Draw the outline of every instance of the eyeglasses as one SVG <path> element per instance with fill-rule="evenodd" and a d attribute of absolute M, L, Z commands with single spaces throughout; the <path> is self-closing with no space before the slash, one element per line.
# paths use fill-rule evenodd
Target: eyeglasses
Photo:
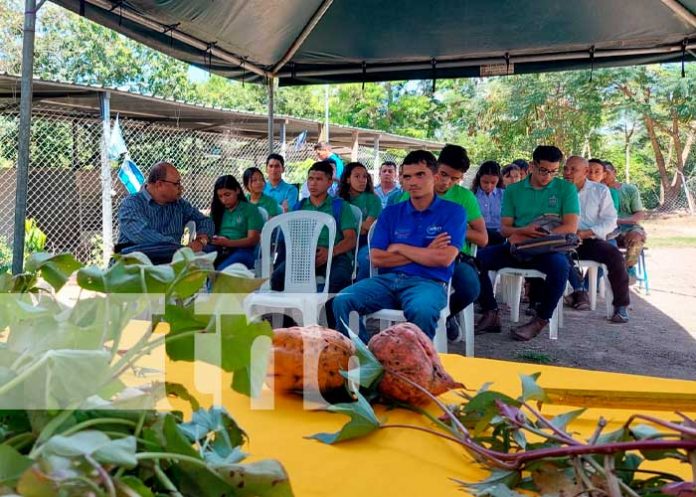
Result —
<path fill-rule="evenodd" d="M 172 184 L 173 185 L 176 187 L 181 187 L 182 185 L 181 181 L 180 180 L 175 182 L 173 181 L 166 180 L 162 179 L 160 181 Z"/>
<path fill-rule="evenodd" d="M 553 176 L 557 175 L 560 171 L 560 169 L 550 170 L 546 168 L 540 166 L 536 166 L 537 168 L 538 173 L 543 176 Z"/>

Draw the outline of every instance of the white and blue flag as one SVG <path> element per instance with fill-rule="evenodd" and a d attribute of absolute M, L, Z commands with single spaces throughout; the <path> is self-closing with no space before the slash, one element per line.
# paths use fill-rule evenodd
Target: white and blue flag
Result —
<path fill-rule="evenodd" d="M 126 155 L 124 160 L 119 169 L 118 176 L 119 179 L 130 194 L 137 193 L 144 184 L 145 180 L 143 174 L 135 163 Z"/>
<path fill-rule="evenodd" d="M 117 115 L 112 129 L 111 129 L 107 151 L 108 157 L 111 160 L 116 161 L 120 159 L 123 154 L 127 154 L 128 152 L 127 148 L 119 122 L 119 116 Z"/>

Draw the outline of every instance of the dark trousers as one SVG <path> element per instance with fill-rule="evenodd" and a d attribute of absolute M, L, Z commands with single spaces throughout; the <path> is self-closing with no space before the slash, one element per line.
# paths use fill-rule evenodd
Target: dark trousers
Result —
<path fill-rule="evenodd" d="M 557 304 L 564 291 L 568 279 L 570 264 L 566 254 L 553 253 L 537 256 L 529 261 L 522 262 L 510 255 L 510 247 L 507 243 L 503 245 L 488 247 L 478 251 L 477 262 L 480 272 L 479 278 L 481 287 L 479 302 L 483 311 L 494 310 L 498 308 L 493 291 L 493 287 L 488 275 L 488 271 L 496 271 L 505 267 L 510 267 L 537 270 L 545 274 L 546 278 L 539 296 L 537 311 L 538 317 L 546 320 L 550 319 Z"/>
<path fill-rule="evenodd" d="M 496 229 L 487 228 L 488 242 L 487 246 L 491 246 L 504 244 L 506 242 L 506 238 Z"/>
<path fill-rule="evenodd" d="M 351 284 L 352 280 L 352 258 L 347 254 L 342 254 L 332 259 L 331 272 L 329 280 L 329 293 L 334 294 L 339 292 L 343 289 Z M 281 262 L 274 270 L 271 276 L 271 288 L 276 291 L 284 291 L 285 267 L 285 262 Z M 316 275 L 321 275 L 325 274 L 326 266 L 316 269 Z M 351 255 L 354 253 L 351 251 Z"/>
<path fill-rule="evenodd" d="M 183 246 L 176 244 L 148 244 L 132 245 L 122 244 L 117 248 L 116 253 L 127 254 L 135 252 L 140 252 L 146 255 L 153 264 L 166 264 L 171 262 L 175 252 Z"/>
<path fill-rule="evenodd" d="M 629 287 L 629 279 L 625 265 L 623 256 L 617 247 L 606 241 L 595 239 L 585 239 L 577 250 L 578 255 L 580 260 L 592 260 L 606 265 L 608 270 L 608 277 L 613 294 L 613 306 L 627 306 L 630 304 Z M 593 292 L 597 289 L 589 289 Z"/>

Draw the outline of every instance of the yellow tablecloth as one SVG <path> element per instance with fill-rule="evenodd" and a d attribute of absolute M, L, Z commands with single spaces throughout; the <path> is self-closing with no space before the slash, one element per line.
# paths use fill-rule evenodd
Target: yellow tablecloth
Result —
<path fill-rule="evenodd" d="M 222 397 L 223 405 L 249 435 L 250 443 L 244 449 L 251 454 L 250 460 L 265 458 L 278 458 L 288 471 L 295 495 L 299 497 L 324 496 L 462 496 L 461 490 L 450 478 L 476 482 L 487 476 L 487 471 L 480 468 L 455 444 L 422 432 L 398 429 L 380 430 L 369 437 L 332 446 L 304 438 L 314 433 L 336 431 L 349 419 L 344 415 L 304 410 L 301 399 L 289 396 L 276 396 L 274 410 L 254 410 L 250 408 L 250 399 L 225 388 Z M 696 393 L 696 382 L 669 380 L 646 377 L 480 359 L 467 358 L 456 355 L 443 355 L 444 366 L 454 377 L 476 391 L 485 382 L 494 382 L 492 388 L 517 397 L 521 391 L 519 374 L 542 373 L 539 383 L 545 387 L 564 387 Z M 167 363 L 167 380 L 182 383 L 207 406 L 211 403 L 212 396 L 196 393 L 195 384 L 207 389 L 206 376 L 215 377 L 215 368 L 204 364 L 171 363 Z M 624 421 L 632 411 L 591 409 L 569 427 L 587 437 L 593 432 L 600 414 L 615 424 Z M 378 409 L 378 415 L 391 423 L 405 423 L 429 427 L 428 419 L 407 411 Z M 543 412 L 552 414 L 573 409 L 567 406 L 546 406 Z M 686 465 L 679 468 L 672 465 L 667 469 L 689 476 Z M 177 401 L 171 405 L 186 412 L 189 407 Z M 449 393 L 442 398 L 453 401 L 457 398 Z M 223 385 L 229 385 L 229 376 L 224 375 Z M 265 391 L 263 397 L 268 399 L 272 392 Z M 669 417 L 669 413 L 658 413 L 662 417 Z"/>

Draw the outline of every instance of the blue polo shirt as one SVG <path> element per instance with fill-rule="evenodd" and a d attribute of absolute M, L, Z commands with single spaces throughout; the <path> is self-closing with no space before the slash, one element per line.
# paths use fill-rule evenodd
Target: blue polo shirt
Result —
<path fill-rule="evenodd" d="M 438 234 L 446 232 L 451 236 L 451 244 L 460 251 L 464 242 L 466 233 L 466 210 L 459 205 L 436 196 L 431 204 L 424 211 L 419 211 L 414 208 L 410 200 L 386 207 L 379 216 L 371 242 L 371 247 L 386 250 L 392 243 L 400 243 L 423 248 L 427 247 Z M 413 262 L 403 265 L 390 268 L 380 268 L 380 273 L 384 274 L 393 272 L 416 276 L 444 282 L 449 281 L 453 274 L 454 262 L 446 267 L 429 267 Z"/>
<path fill-rule="evenodd" d="M 287 200 L 289 208 L 291 208 L 298 202 L 298 192 L 297 187 L 288 183 L 281 179 L 277 186 L 273 187 L 270 182 L 271 181 L 266 182 L 263 193 L 271 197 L 280 205 L 282 205 L 283 201 Z"/>

